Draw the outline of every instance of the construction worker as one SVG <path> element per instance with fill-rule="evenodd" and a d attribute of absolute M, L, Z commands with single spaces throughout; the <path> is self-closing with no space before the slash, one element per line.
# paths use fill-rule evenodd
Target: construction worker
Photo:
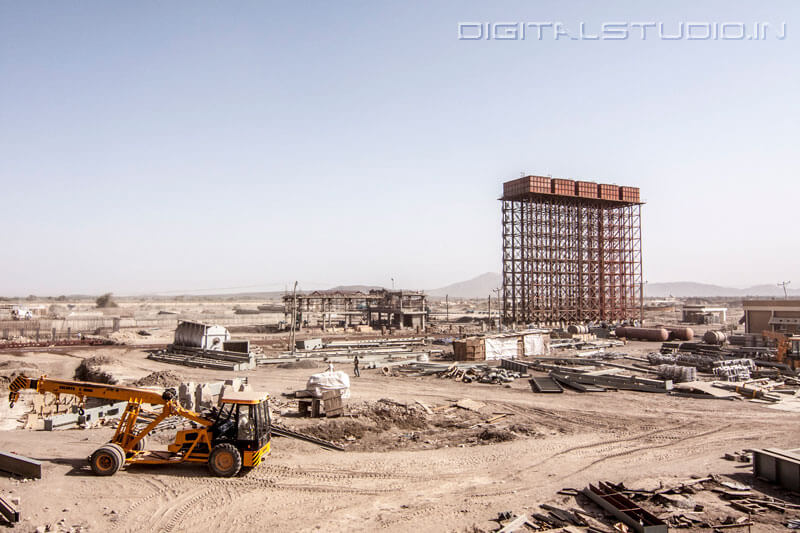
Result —
<path fill-rule="evenodd" d="M 360 377 L 359 360 L 357 355 L 355 355 L 354 358 L 354 376 L 356 377 Z"/>

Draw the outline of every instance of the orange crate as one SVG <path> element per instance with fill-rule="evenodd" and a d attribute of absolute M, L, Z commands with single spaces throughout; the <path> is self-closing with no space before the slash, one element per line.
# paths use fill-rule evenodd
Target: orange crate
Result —
<path fill-rule="evenodd" d="M 637 187 L 630 187 L 624 186 L 620 188 L 620 200 L 628 202 L 640 202 L 640 189 Z"/>
<path fill-rule="evenodd" d="M 599 198 L 606 200 L 619 200 L 620 198 L 619 186 L 615 185 L 607 184 L 600 184 L 598 187 Z"/>
<path fill-rule="evenodd" d="M 551 178 L 547 177 L 539 176 L 528 176 L 529 182 L 529 192 L 538 193 L 551 193 Z"/>
<path fill-rule="evenodd" d="M 566 196 L 575 196 L 575 184 L 574 180 L 571 180 L 554 178 L 551 183 L 552 185 L 551 190 L 553 194 L 561 195 Z"/>
<path fill-rule="evenodd" d="M 580 181 L 575 181 L 575 194 L 580 197 L 593 198 L 598 198 L 598 188 L 596 183 L 592 182 Z"/>

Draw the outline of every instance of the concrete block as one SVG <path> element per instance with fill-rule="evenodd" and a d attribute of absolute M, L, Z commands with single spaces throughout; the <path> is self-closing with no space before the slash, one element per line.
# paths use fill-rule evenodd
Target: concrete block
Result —
<path fill-rule="evenodd" d="M 224 382 L 220 381 L 216 381 L 218 382 L 214 382 L 206 384 L 210 393 L 210 394 L 215 396 L 220 394 L 223 386 L 224 386 Z"/>
<path fill-rule="evenodd" d="M 204 384 L 199 384 L 197 388 L 195 408 L 197 410 L 214 406 L 216 403 L 214 400 L 213 388 L 208 386 Z"/>
<path fill-rule="evenodd" d="M 195 410 L 195 396 L 196 384 L 193 382 L 180 383 L 178 394 L 179 393 L 178 399 L 181 406 L 190 410 Z"/>
<path fill-rule="evenodd" d="M 19 475 L 26 478 L 31 478 L 42 479 L 42 463 L 38 461 L 23 456 L 8 452 L 0 452 L 0 470 Z"/>

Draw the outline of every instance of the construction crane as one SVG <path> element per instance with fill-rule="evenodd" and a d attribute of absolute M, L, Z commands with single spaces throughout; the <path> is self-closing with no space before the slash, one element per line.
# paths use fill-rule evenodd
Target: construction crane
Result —
<path fill-rule="evenodd" d="M 797 361 L 800 361 L 800 336 L 788 336 L 780 332 L 765 330 L 761 332 L 764 339 L 771 339 L 776 341 L 776 362 L 788 364 L 791 369 L 796 370 L 800 365 Z"/>
<path fill-rule="evenodd" d="M 271 424 L 267 394 L 248 392 L 224 393 L 219 407 L 202 414 L 180 407 L 175 389 L 168 389 L 161 393 L 150 390 L 87 382 L 48 379 L 45 375 L 35 379 L 20 375 L 9 386 L 9 401 L 12 407 L 19 398 L 21 390 L 31 389 L 40 393 L 67 394 L 79 397 L 81 412 L 86 398 L 128 402 L 111 441 L 94 451 L 88 459 L 93 473 L 103 476 L 113 475 L 125 465 L 136 464 L 149 464 L 206 463 L 213 474 L 225 477 L 234 476 L 243 468 L 256 467 L 271 450 Z M 191 428 L 178 431 L 174 441 L 166 451 L 146 451 L 146 437 L 163 421 L 172 415 L 187 419 Z M 147 425 L 137 424 L 140 413 L 155 415 Z M 160 412 L 144 409 L 145 404 L 162 407 Z"/>

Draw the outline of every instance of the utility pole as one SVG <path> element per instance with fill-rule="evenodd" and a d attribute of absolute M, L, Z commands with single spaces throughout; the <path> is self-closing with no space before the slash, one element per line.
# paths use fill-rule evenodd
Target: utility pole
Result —
<path fill-rule="evenodd" d="M 449 295 L 446 295 L 446 322 L 449 322 Z"/>
<path fill-rule="evenodd" d="M 491 293 L 488 297 L 488 319 L 489 331 L 491 331 L 492 327 L 491 308 Z"/>
<path fill-rule="evenodd" d="M 295 281 L 293 291 L 293 303 L 292 307 L 291 328 L 290 338 L 289 342 L 290 344 L 289 348 L 293 356 L 296 352 L 296 347 L 295 334 L 297 315 L 297 286 L 299 282 Z"/>
<path fill-rule="evenodd" d="M 499 302 L 500 300 L 500 293 L 502 289 L 500 288 L 494 288 L 496 289 L 492 289 L 496 296 L 496 301 Z M 502 314 L 501 315 L 499 311 L 500 317 L 499 315 L 498 326 L 498 331 L 502 331 L 502 322 L 504 313 Z"/>
<path fill-rule="evenodd" d="M 792 282 L 790 281 L 784 281 L 776 285 L 784 287 L 783 288 L 784 294 L 784 298 L 787 299 L 788 299 L 788 294 L 786 286 Z"/>

